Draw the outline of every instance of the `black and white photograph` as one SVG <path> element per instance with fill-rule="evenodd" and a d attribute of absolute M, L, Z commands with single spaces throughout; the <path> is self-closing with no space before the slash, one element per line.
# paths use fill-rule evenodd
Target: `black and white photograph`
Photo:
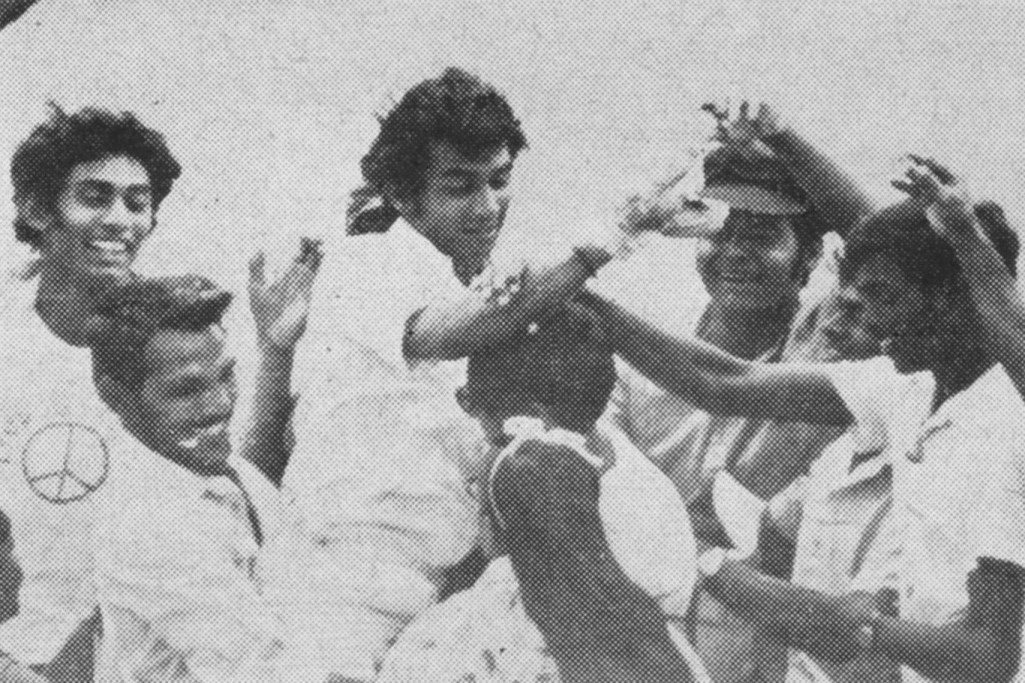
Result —
<path fill-rule="evenodd" d="M 0 386 L 0 683 L 1025 683 L 1025 289 L 1018 282 L 1025 203 L 1025 7 L 1015 0 L 620 0 L 0 0 Z"/>

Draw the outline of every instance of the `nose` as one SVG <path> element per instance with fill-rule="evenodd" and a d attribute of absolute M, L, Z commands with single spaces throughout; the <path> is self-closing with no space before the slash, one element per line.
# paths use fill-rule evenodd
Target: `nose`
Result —
<path fill-rule="evenodd" d="M 474 215 L 484 217 L 495 215 L 499 212 L 501 204 L 501 191 L 493 188 L 489 185 L 485 185 L 475 193 L 473 207 Z"/>
<path fill-rule="evenodd" d="M 131 231 L 135 226 L 139 219 L 139 215 L 131 210 L 123 197 L 115 197 L 103 217 L 103 222 L 104 226 L 111 230 L 116 230 L 119 235 Z"/>

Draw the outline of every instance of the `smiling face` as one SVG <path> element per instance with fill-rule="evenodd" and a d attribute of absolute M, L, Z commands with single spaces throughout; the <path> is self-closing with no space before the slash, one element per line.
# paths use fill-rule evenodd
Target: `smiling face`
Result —
<path fill-rule="evenodd" d="M 830 300 L 822 332 L 833 346 L 846 358 L 866 357 L 875 353 L 865 353 L 873 349 L 878 351 L 884 341 L 886 351 L 900 371 L 907 372 L 928 368 L 932 359 L 930 350 L 936 346 L 935 316 L 926 299 L 889 256 L 880 253 L 871 255 L 852 272 L 844 272 Z"/>
<path fill-rule="evenodd" d="M 433 141 L 430 145 L 424 185 L 418 197 L 409 202 L 398 202 L 403 214 L 413 227 L 430 240 L 438 250 L 452 258 L 457 271 L 471 275 L 480 271 L 486 263 L 504 222 L 511 196 L 510 188 L 513 160 L 506 145 L 484 153 L 478 158 L 468 158 L 447 141 Z"/>
<path fill-rule="evenodd" d="M 145 355 L 146 377 L 126 408 L 128 415 L 122 415 L 133 434 L 159 454 L 201 474 L 215 472 L 230 455 L 231 448 L 228 429 L 237 396 L 234 358 L 227 351 L 224 329 L 217 324 L 200 331 L 167 330 L 158 332 L 147 345 Z"/>
<path fill-rule="evenodd" d="M 80 283 L 117 281 L 127 276 L 143 239 L 151 232 L 154 221 L 151 184 L 147 171 L 138 160 L 125 156 L 110 156 L 99 160 L 75 165 L 70 172 L 52 213 L 41 218 L 42 246 L 46 266 Z"/>
<path fill-rule="evenodd" d="M 721 230 L 699 241 L 697 253 L 697 267 L 707 291 L 713 300 L 724 307 L 748 310 L 760 310 L 772 308 L 796 296 L 803 284 L 802 253 L 790 218 L 731 209 Z"/>

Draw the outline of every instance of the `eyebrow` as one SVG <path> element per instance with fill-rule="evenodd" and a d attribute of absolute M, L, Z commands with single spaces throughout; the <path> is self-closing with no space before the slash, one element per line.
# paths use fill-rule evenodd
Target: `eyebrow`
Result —
<path fill-rule="evenodd" d="M 447 169 L 441 173 L 441 178 L 452 179 L 472 179 L 478 175 L 477 171 L 459 167 Z M 507 173 L 511 173 L 513 168 L 513 163 L 510 161 L 490 173 L 489 176 Z"/>
<path fill-rule="evenodd" d="M 128 191 L 135 192 L 143 191 L 152 192 L 152 186 L 148 183 L 134 183 L 126 186 L 119 186 L 112 182 L 104 180 L 87 178 L 74 182 L 75 186 L 92 189 L 93 188 L 107 190 L 114 190 L 121 187 Z"/>

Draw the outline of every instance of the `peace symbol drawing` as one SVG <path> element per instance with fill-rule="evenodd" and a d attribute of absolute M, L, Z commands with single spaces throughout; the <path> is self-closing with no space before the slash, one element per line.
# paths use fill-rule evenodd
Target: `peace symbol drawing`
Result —
<path fill-rule="evenodd" d="M 22 460 L 22 467 L 25 479 L 34 493 L 51 503 L 66 504 L 84 498 L 104 484 L 109 471 L 109 457 L 107 445 L 99 433 L 92 428 L 78 423 L 62 422 L 49 424 L 35 431 L 25 444 Z"/>

